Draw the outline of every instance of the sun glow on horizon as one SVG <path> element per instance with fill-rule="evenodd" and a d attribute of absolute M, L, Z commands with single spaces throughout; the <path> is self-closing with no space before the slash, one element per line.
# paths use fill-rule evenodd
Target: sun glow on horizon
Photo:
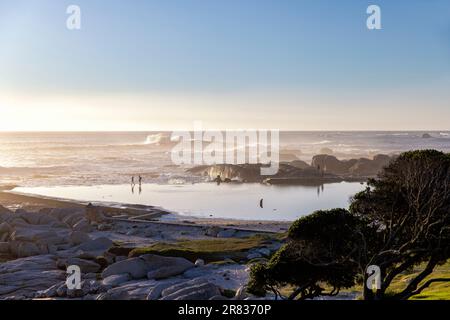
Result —
<path fill-rule="evenodd" d="M 366 96 L 331 96 L 306 94 L 278 93 L 274 94 L 208 94 L 204 95 L 156 94 L 47 95 L 24 96 L 9 94 L 0 94 L 0 110 L 1 114 L 0 131 L 133 131 L 190 130 L 194 121 L 202 121 L 207 129 L 226 129 L 269 128 L 285 130 L 449 130 L 447 120 L 449 113 L 445 106 L 445 99 L 434 99 L 430 97 L 415 100 L 416 105 L 406 102 L 404 98 L 396 95 L 386 95 L 382 98 L 368 100 Z M 443 109 L 442 117 L 438 119 L 425 108 L 419 108 L 427 103 Z M 411 117 L 407 111 L 411 107 L 422 112 L 417 112 Z M 343 106 L 347 112 L 338 112 Z M 364 118 L 361 113 L 364 105 Z"/>

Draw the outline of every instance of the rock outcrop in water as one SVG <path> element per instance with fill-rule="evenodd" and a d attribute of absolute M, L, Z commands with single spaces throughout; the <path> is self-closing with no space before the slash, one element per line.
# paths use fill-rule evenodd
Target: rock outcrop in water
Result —
<path fill-rule="evenodd" d="M 285 183 L 286 181 L 313 184 L 320 183 L 323 181 L 331 182 L 336 181 L 342 181 L 342 179 L 333 174 L 322 172 L 308 165 L 306 165 L 300 160 L 296 160 L 293 164 L 289 163 L 280 163 L 278 173 L 274 175 L 270 176 L 261 175 L 261 164 L 254 164 L 232 165 L 227 164 L 207 166 L 200 166 L 188 170 L 189 173 L 207 177 L 213 181 L 218 175 L 225 181 L 254 182 Z"/>
<path fill-rule="evenodd" d="M 380 172 L 382 168 L 383 168 L 394 158 L 386 155 L 375 155 L 372 160 L 366 158 L 343 160 L 338 160 L 335 156 L 322 154 L 324 155 L 317 155 L 313 157 L 311 165 L 319 170 L 330 173 L 342 176 L 359 177 L 367 177 L 374 176 Z"/>
<path fill-rule="evenodd" d="M 246 164 L 238 165 L 226 164 L 206 166 L 199 166 L 186 170 L 191 174 L 207 177 L 208 179 L 213 180 L 220 176 L 223 181 L 254 182 L 266 182 L 274 184 L 318 184 L 348 180 L 365 180 L 366 178 L 376 176 L 393 158 L 386 155 L 377 155 L 370 159 L 365 158 L 344 160 L 339 160 L 334 156 L 326 154 L 321 154 L 313 157 L 311 165 L 301 160 L 280 163 L 278 174 L 271 176 L 264 176 L 260 174 L 261 164 Z"/>

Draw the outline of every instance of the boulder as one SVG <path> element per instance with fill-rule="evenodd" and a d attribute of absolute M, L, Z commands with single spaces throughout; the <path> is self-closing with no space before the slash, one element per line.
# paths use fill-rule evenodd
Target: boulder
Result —
<path fill-rule="evenodd" d="M 247 255 L 247 259 L 250 260 L 260 258 L 263 256 L 261 254 L 256 252 L 253 252 Z"/>
<path fill-rule="evenodd" d="M 100 223 L 104 222 L 106 218 L 105 217 L 101 208 L 94 206 L 93 206 L 90 202 L 86 208 L 86 211 L 85 216 L 86 214 L 86 219 L 90 222 Z"/>
<path fill-rule="evenodd" d="M 110 263 L 109 263 L 108 259 L 104 256 L 99 256 L 94 259 L 97 264 L 99 264 L 102 269 L 106 268 Z M 111 262 L 112 264 L 112 261 Z"/>
<path fill-rule="evenodd" d="M 208 236 L 213 237 L 217 237 L 218 234 L 221 230 L 221 228 L 214 226 L 210 227 L 208 227 L 205 232 L 205 235 Z"/>
<path fill-rule="evenodd" d="M 36 244 L 31 242 L 13 242 L 11 245 L 11 250 L 13 254 L 20 258 L 34 256 L 48 253 L 48 251 L 40 247 Z"/>
<path fill-rule="evenodd" d="M 112 226 L 110 224 L 104 223 L 102 223 L 98 225 L 97 228 L 98 231 L 107 231 L 112 229 Z"/>
<path fill-rule="evenodd" d="M 80 231 L 74 231 L 70 233 L 69 238 L 69 242 L 74 245 L 77 245 L 90 241 L 91 239 L 87 232 Z"/>
<path fill-rule="evenodd" d="M 130 274 L 126 273 L 122 274 L 118 274 L 109 276 L 103 279 L 102 284 L 106 286 L 116 287 L 123 283 L 127 282 L 131 280 L 131 278 Z"/>
<path fill-rule="evenodd" d="M 150 290 L 146 298 L 146 300 L 157 300 L 161 297 L 163 290 L 164 290 L 174 285 L 174 282 L 164 282 L 166 283 L 162 283 L 158 284 L 152 288 Z M 175 283 L 179 282 L 179 280 L 175 280 Z"/>
<path fill-rule="evenodd" d="M 134 279 L 138 279 L 145 278 L 149 270 L 149 265 L 140 257 L 132 258 L 122 261 L 117 262 L 107 267 L 102 273 L 102 278 L 104 279 L 108 277 L 113 275 L 128 274 Z"/>
<path fill-rule="evenodd" d="M 93 240 L 87 241 L 80 245 L 79 249 L 85 251 L 106 251 L 111 247 L 113 246 L 113 242 L 109 239 L 105 237 L 101 237 Z"/>
<path fill-rule="evenodd" d="M 79 267 L 80 267 L 82 273 L 95 273 L 99 271 L 101 267 L 100 265 L 95 262 L 83 259 L 75 258 L 70 258 L 66 260 L 66 268 L 71 265 L 75 265 Z"/>
<path fill-rule="evenodd" d="M 245 286 L 240 286 L 236 292 L 234 299 L 237 300 L 243 300 L 248 297 L 248 295 L 246 291 L 246 287 Z"/>
<path fill-rule="evenodd" d="M 9 224 L 13 227 L 28 227 L 29 225 L 22 217 L 13 215 L 10 219 L 8 219 Z"/>
<path fill-rule="evenodd" d="M 64 216 L 61 221 L 62 222 L 72 227 L 77 223 L 83 219 L 84 219 L 84 214 L 80 213 L 75 213 L 77 214 L 68 215 Z"/>
<path fill-rule="evenodd" d="M 218 238 L 230 238 L 234 236 L 236 232 L 236 230 L 234 229 L 225 229 L 227 230 L 220 231 L 217 235 Z"/>
<path fill-rule="evenodd" d="M 300 160 L 295 160 L 290 162 L 289 161 L 289 165 L 293 166 L 293 167 L 301 169 L 305 169 L 310 167 L 310 165 L 304 161 Z"/>
<path fill-rule="evenodd" d="M 85 212 L 84 208 L 53 208 L 51 209 L 43 209 L 44 213 L 46 213 L 50 216 L 62 222 L 62 221 L 71 217 L 76 217 L 77 221 L 82 217 L 84 216 L 84 212 Z"/>
<path fill-rule="evenodd" d="M 40 214 L 40 217 L 38 221 L 38 224 L 43 225 L 52 225 L 50 224 L 58 222 L 61 223 L 58 220 L 46 214 Z"/>
<path fill-rule="evenodd" d="M 30 224 L 35 225 L 39 225 L 42 218 L 43 222 L 44 220 L 45 222 L 46 218 L 52 219 L 53 221 L 55 220 L 42 213 L 36 212 L 23 212 L 19 214 L 24 220 Z M 18 215 L 17 211 L 16 210 L 16 215 Z M 41 224 L 46 224 L 44 223 L 43 223 Z"/>
<path fill-rule="evenodd" d="M 65 228 L 63 229 L 71 228 L 68 224 L 57 220 L 56 220 L 50 224 L 50 227 L 53 228 L 62 228 L 60 229 Z"/>
<path fill-rule="evenodd" d="M 82 289 L 67 289 L 66 291 L 66 295 L 67 297 L 72 299 L 75 298 L 81 298 L 85 295 L 85 291 Z"/>
<path fill-rule="evenodd" d="M 326 147 L 320 149 L 320 154 L 331 155 L 335 152 L 330 148 Z"/>
<path fill-rule="evenodd" d="M 373 160 L 362 158 L 357 160 L 357 162 L 348 170 L 352 175 L 367 176 L 374 176 L 378 174 L 383 168 L 388 165 L 391 159 L 388 155 L 379 155 L 374 156 Z"/>
<path fill-rule="evenodd" d="M 202 259 L 197 259 L 194 264 L 195 264 L 196 267 L 200 267 L 205 265 L 205 261 Z"/>
<path fill-rule="evenodd" d="M 13 230 L 12 226 L 8 223 L 6 222 L 2 222 L 4 223 L 0 223 L 0 235 L 7 233 L 10 234 Z"/>
<path fill-rule="evenodd" d="M 8 209 L 1 205 L 0 206 L 0 215 L 7 214 L 12 214 L 12 211 Z"/>
<path fill-rule="evenodd" d="M 38 291 L 36 295 L 36 298 L 50 298 L 58 296 L 57 291 L 61 286 L 65 286 L 65 284 L 64 282 L 60 282 L 56 284 L 47 289 Z"/>
<path fill-rule="evenodd" d="M 0 254 L 9 254 L 10 252 L 10 244 L 7 242 L 0 242 Z"/>
<path fill-rule="evenodd" d="M 66 284 L 65 283 L 63 284 L 56 289 L 56 293 L 58 297 L 66 297 L 68 289 L 67 288 Z"/>
<path fill-rule="evenodd" d="M 29 223 L 27 227 L 17 227 L 15 231 L 11 235 L 11 240 L 18 241 L 26 241 L 44 244 L 48 245 L 52 245 L 65 243 L 65 238 L 60 236 L 54 231 L 52 231 L 47 228 L 43 228 L 39 226 L 34 226 Z"/>
<path fill-rule="evenodd" d="M 117 262 L 126 260 L 129 258 L 126 256 L 117 256 L 114 258 L 114 262 Z"/>
<path fill-rule="evenodd" d="M 175 292 L 169 295 L 163 297 L 161 300 L 208 300 L 213 297 L 221 295 L 220 289 L 215 285 L 211 283 L 207 283 L 197 286 L 195 285 L 190 287 L 186 287 Z"/>
<path fill-rule="evenodd" d="M 322 171 L 327 173 L 338 174 L 348 174 L 349 168 L 357 161 L 353 159 L 346 161 L 340 161 L 334 156 L 323 154 L 317 155 L 312 158 L 311 166 L 315 168 L 319 171 Z"/>
<path fill-rule="evenodd" d="M 195 279 L 174 284 L 162 290 L 161 295 L 162 297 L 167 296 L 172 294 L 184 288 L 188 287 L 199 286 L 209 282 L 205 279 L 201 278 L 195 278 Z"/>
<path fill-rule="evenodd" d="M 178 257 L 167 257 L 156 255 L 150 254 L 146 254 L 146 255 L 139 256 L 149 265 L 149 269 L 147 275 L 147 279 L 162 279 L 181 274 L 190 268 L 194 267 L 194 264 L 188 260 L 184 258 Z"/>
<path fill-rule="evenodd" d="M 271 251 L 269 249 L 265 248 L 261 248 L 256 251 L 263 256 L 268 257 L 271 255 Z"/>
<path fill-rule="evenodd" d="M 87 219 L 84 218 L 82 219 L 73 225 L 73 229 L 74 231 L 89 232 L 92 230 L 92 227 Z"/>
<path fill-rule="evenodd" d="M 147 254 L 139 257 L 132 258 L 122 261 L 117 262 L 109 266 L 103 271 L 102 276 L 104 278 L 113 275 L 128 273 L 134 279 L 140 279 L 146 277 L 150 279 L 162 279 L 180 274 L 193 267 L 195 265 L 186 259 L 177 257 L 167 257 L 151 254 Z"/>
<path fill-rule="evenodd" d="M 33 298 L 38 291 L 45 290 L 49 288 L 58 282 L 65 281 L 66 275 L 64 271 L 57 270 L 55 266 L 55 260 L 53 255 L 37 255 L 39 256 L 34 256 L 12 260 L 0 264 L 0 300 L 13 296 L 22 296 L 26 298 Z"/>

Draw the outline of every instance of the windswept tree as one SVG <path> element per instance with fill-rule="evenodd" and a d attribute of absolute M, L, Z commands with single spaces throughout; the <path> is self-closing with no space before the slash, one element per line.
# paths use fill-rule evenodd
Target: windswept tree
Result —
<path fill-rule="evenodd" d="M 288 285 L 293 286 L 295 290 L 286 298 L 293 299 L 306 299 L 324 295 L 331 296 L 337 295 L 342 288 L 348 288 L 354 286 L 358 275 L 358 264 L 354 262 L 354 257 L 361 257 L 361 248 L 359 244 L 361 240 L 360 232 L 367 227 L 359 218 L 342 209 L 334 209 L 327 211 L 318 211 L 308 216 L 298 219 L 290 228 L 288 234 L 288 243 L 277 252 L 267 264 L 254 265 L 251 270 L 251 279 L 248 286 L 248 290 L 257 295 L 264 295 L 266 291 L 271 291 L 278 296 L 282 296 L 278 289 Z"/>
<path fill-rule="evenodd" d="M 325 295 L 335 295 L 341 288 L 352 287 L 358 280 L 364 283 L 364 299 L 407 299 L 421 292 L 434 282 L 450 280 L 446 278 L 435 278 L 431 276 L 435 267 L 450 259 L 450 156 L 433 150 L 407 152 L 401 155 L 379 174 L 377 179 L 370 180 L 366 189 L 353 197 L 349 212 L 342 209 L 317 212 L 310 216 L 299 219 L 290 227 L 288 243 L 266 264 L 252 267 L 249 290 L 257 295 L 269 290 L 279 294 L 279 288 L 289 285 L 295 288 L 289 298 L 294 299 L 302 299 Z M 392 295 L 387 292 L 395 277 L 418 264 L 425 267 L 400 291 Z M 378 265 L 381 270 L 381 289 L 374 294 L 365 285 L 367 277 L 366 270 L 371 265 Z"/>
<path fill-rule="evenodd" d="M 377 243 L 374 250 L 368 253 L 366 260 L 361 261 L 361 265 L 378 265 L 382 272 L 382 287 L 377 293 L 378 298 L 384 297 L 387 290 L 396 276 L 416 265 L 425 263 L 425 267 L 402 291 L 395 294 L 393 298 L 406 299 L 421 292 L 433 282 L 442 281 L 450 281 L 450 279 L 431 279 L 422 284 L 424 279 L 431 275 L 435 267 L 450 258 L 450 155 L 433 150 L 405 152 L 382 171 L 378 179 L 370 180 L 366 190 L 355 195 L 350 208 L 352 213 L 372 222 L 379 230 Z M 366 288 L 365 293 L 365 298 L 371 298 L 370 292 Z"/>

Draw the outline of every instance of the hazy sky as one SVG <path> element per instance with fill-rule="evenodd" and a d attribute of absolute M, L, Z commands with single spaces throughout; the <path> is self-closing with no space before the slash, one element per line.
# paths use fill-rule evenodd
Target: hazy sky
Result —
<path fill-rule="evenodd" d="M 76 0 L 66 1 L 44 0 L 0 0 L 0 130 L 147 130 L 192 128 L 193 121 L 202 121 L 206 128 L 269 128 L 303 130 L 450 130 L 450 0 L 393 1 L 336 0 L 133 0 Z M 382 15 L 382 30 L 369 31 L 366 26 L 368 4 L 379 4 Z M 66 28 L 66 7 L 74 3 L 81 7 L 81 30 L 71 31 Z"/>

